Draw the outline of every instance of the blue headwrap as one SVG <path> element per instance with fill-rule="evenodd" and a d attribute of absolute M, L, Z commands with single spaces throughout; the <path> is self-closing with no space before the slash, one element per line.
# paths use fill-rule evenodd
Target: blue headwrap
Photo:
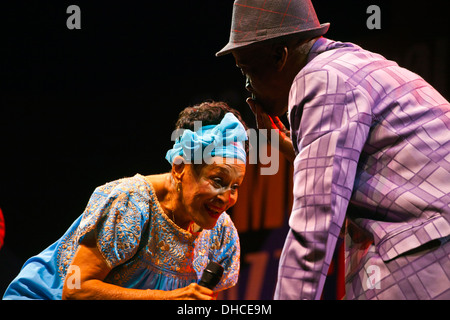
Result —
<path fill-rule="evenodd" d="M 172 149 L 167 152 L 166 159 L 172 164 L 175 157 L 179 155 L 189 162 L 199 164 L 204 160 L 206 163 L 210 164 L 209 159 L 215 156 L 226 158 L 239 159 L 246 163 L 246 154 L 243 141 L 248 139 L 245 129 L 240 121 L 231 113 L 226 113 L 221 122 L 217 125 L 211 125 L 203 126 L 197 130 L 195 124 L 200 122 L 194 122 L 194 128 L 195 132 L 188 129 L 181 129 L 182 135 L 177 138 Z"/>

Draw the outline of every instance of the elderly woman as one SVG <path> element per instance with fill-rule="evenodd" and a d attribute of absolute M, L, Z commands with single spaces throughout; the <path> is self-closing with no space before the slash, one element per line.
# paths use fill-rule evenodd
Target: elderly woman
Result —
<path fill-rule="evenodd" d="M 238 188 L 244 179 L 246 158 L 245 143 L 247 136 L 239 114 L 222 102 L 207 102 L 181 111 L 176 127 L 179 135 L 172 149 L 167 152 L 166 159 L 173 165 L 169 173 L 145 176 L 138 174 L 132 177 L 113 181 L 95 189 L 84 212 L 59 240 L 38 255 L 30 258 L 5 292 L 3 299 L 214 299 L 216 292 L 234 286 L 238 280 L 240 248 L 237 232 L 230 218 L 225 211 L 235 204 L 238 196 Z M 224 267 L 223 276 L 213 291 L 197 284 L 208 261 L 215 261 Z"/>

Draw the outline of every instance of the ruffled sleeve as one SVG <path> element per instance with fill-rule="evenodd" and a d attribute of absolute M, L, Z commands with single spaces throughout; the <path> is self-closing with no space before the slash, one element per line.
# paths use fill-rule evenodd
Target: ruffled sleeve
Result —
<path fill-rule="evenodd" d="M 148 219 L 149 206 L 148 201 L 149 196 L 147 186 L 139 179 L 134 177 L 113 182 L 97 188 L 92 195 L 84 213 L 78 230 L 79 234 L 78 241 L 79 244 L 89 232 L 95 231 L 97 246 L 109 267 L 113 268 L 124 263 L 134 256 L 138 250 L 142 234 Z"/>

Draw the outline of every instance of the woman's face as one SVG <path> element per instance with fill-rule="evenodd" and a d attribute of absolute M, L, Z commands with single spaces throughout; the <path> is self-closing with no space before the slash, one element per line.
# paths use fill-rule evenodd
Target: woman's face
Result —
<path fill-rule="evenodd" d="M 215 161 L 211 164 L 201 166 L 196 168 L 191 164 L 185 164 L 185 173 L 182 179 L 182 199 L 184 210 L 188 215 L 196 224 L 205 229 L 212 229 L 222 213 L 231 207 L 236 203 L 238 196 L 238 189 L 244 179 L 245 171 L 245 163 L 239 160 L 233 160 L 233 163 L 226 163 L 224 158 L 214 157 Z"/>

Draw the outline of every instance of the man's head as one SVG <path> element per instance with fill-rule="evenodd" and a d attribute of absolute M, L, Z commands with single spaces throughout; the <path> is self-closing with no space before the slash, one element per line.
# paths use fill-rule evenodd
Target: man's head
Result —
<path fill-rule="evenodd" d="M 295 76 L 306 63 L 306 57 L 312 44 L 310 40 L 325 34 L 330 24 L 320 24 L 310 0 L 251 0 L 247 1 L 235 0 L 234 5 L 229 43 L 215 55 L 219 56 L 229 53 L 234 55 L 236 63 L 246 78 L 246 88 L 266 112 L 272 115 L 280 115 L 287 111 L 287 102 L 290 87 Z"/>
<path fill-rule="evenodd" d="M 267 113 L 272 116 L 280 116 L 287 111 L 288 103 L 288 95 L 294 78 L 306 63 L 307 55 L 315 39 L 301 39 L 295 38 L 282 41 L 265 42 L 261 44 L 255 44 L 246 48 L 233 50 L 232 53 L 236 61 L 236 65 L 241 71 L 245 78 L 245 87 L 252 95 L 252 99 L 256 101 L 262 108 Z"/>

